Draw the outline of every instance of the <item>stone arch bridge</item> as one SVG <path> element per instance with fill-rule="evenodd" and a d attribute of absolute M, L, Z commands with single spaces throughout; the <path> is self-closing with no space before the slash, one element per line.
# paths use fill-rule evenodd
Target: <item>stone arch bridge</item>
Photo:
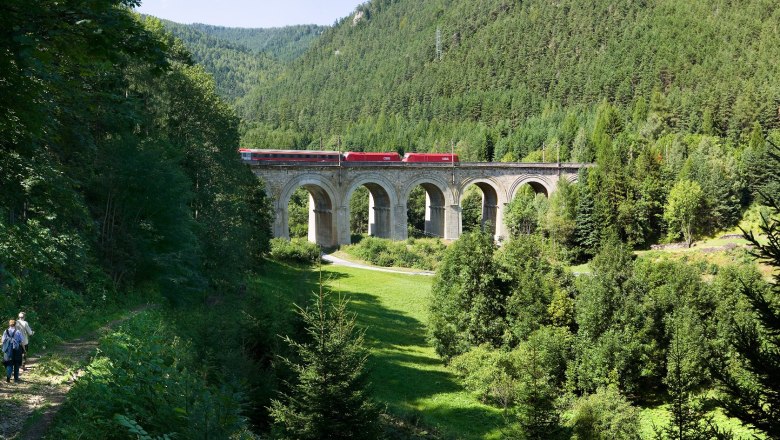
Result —
<path fill-rule="evenodd" d="M 457 239 L 462 232 L 461 200 L 467 188 L 473 185 L 479 187 L 483 195 L 482 222 L 492 225 L 496 239 L 501 240 L 509 234 L 502 220 L 505 208 L 523 185 L 530 185 L 535 192 L 549 195 L 555 191 L 561 179 L 575 183 L 579 169 L 588 165 L 577 163 L 463 163 L 455 164 L 405 163 L 370 163 L 366 162 L 333 164 L 304 164 L 291 162 L 251 165 L 254 174 L 264 181 L 271 200 L 275 217 L 273 227 L 273 237 L 289 238 L 289 200 L 296 189 L 303 186 L 309 193 L 309 240 L 327 247 L 350 243 L 350 198 L 357 187 L 364 186 L 369 190 L 369 235 L 398 240 L 407 239 L 407 204 L 411 191 L 421 185 L 426 193 L 425 234 L 449 239 Z"/>

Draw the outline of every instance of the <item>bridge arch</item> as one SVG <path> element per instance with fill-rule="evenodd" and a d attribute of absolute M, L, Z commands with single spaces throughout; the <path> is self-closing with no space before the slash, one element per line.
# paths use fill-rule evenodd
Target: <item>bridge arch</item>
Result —
<path fill-rule="evenodd" d="M 378 175 L 365 175 L 357 178 L 350 183 L 343 199 L 347 221 L 346 228 L 349 229 L 349 219 L 351 218 L 350 207 L 350 202 L 352 195 L 357 188 L 364 185 L 369 191 L 368 234 L 374 236 L 384 238 L 394 238 L 393 233 L 393 226 L 396 221 L 394 213 L 394 208 L 398 203 L 398 197 L 394 187 L 391 182 L 387 179 Z M 348 236 L 351 231 L 346 231 Z"/>
<path fill-rule="evenodd" d="M 548 181 L 548 179 L 544 176 L 537 176 L 523 175 L 514 181 L 510 189 L 509 194 L 510 196 L 509 201 L 514 200 L 522 186 L 527 184 L 537 193 L 542 193 L 548 198 L 557 186 Z"/>
<path fill-rule="evenodd" d="M 455 205 L 453 194 L 446 183 L 438 179 L 427 177 L 421 177 L 411 181 L 405 185 L 401 192 L 402 197 L 400 201 L 404 207 L 407 223 L 408 221 L 408 203 L 413 190 L 421 185 L 426 195 L 425 205 L 424 230 L 425 235 L 440 237 L 447 236 L 447 226 L 452 220 L 448 220 L 448 207 Z"/>
<path fill-rule="evenodd" d="M 289 218 L 288 205 L 293 192 L 301 186 L 309 192 L 309 217 L 308 240 L 327 247 L 338 244 L 338 233 L 334 212 L 339 205 L 341 201 L 338 197 L 338 193 L 329 180 L 319 175 L 311 173 L 297 176 L 289 180 L 281 190 L 277 203 L 276 210 L 277 214 L 275 229 L 280 231 L 282 237 L 289 238 Z"/>
<path fill-rule="evenodd" d="M 490 232 L 497 238 L 503 236 L 503 208 L 507 202 L 506 191 L 502 185 L 496 181 L 490 178 L 473 178 L 463 181 L 458 190 L 458 203 L 461 207 L 460 225 L 459 230 L 463 232 L 462 202 L 468 188 L 473 185 L 477 186 L 482 192 L 482 205 L 481 224 L 482 228 L 488 227 Z"/>

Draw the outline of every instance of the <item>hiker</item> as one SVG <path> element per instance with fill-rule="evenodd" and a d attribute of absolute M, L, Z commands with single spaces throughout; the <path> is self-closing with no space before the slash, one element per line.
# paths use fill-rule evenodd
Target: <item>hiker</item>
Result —
<path fill-rule="evenodd" d="M 31 329 L 28 322 L 25 319 L 25 315 L 26 316 L 24 312 L 20 312 L 16 321 L 16 329 L 21 332 L 23 348 L 23 356 L 22 367 L 23 371 L 26 371 L 26 362 L 28 354 L 29 337 L 35 333 Z"/>
<path fill-rule="evenodd" d="M 16 322 L 12 318 L 9 322 L 9 327 L 3 332 L 1 342 L 3 354 L 3 363 L 6 368 L 6 382 L 10 382 L 11 374 L 13 373 L 15 382 L 19 382 L 19 368 L 22 362 L 22 358 L 23 348 L 21 332 L 16 329 Z"/>

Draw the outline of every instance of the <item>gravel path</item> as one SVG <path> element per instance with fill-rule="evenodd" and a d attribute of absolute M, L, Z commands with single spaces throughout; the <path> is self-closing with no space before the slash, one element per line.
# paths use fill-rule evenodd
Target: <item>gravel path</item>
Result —
<path fill-rule="evenodd" d="M 322 257 L 323 260 L 335 265 L 339 265 L 343 266 L 375 271 L 411 275 L 433 276 L 436 272 L 423 270 L 404 270 L 373 266 L 349 261 L 339 258 L 329 254 L 324 254 Z"/>

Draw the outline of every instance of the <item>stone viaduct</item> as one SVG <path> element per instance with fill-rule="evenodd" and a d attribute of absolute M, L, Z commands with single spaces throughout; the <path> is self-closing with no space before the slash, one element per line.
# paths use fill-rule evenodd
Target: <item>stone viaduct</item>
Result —
<path fill-rule="evenodd" d="M 548 195 L 555 191 L 560 179 L 575 183 L 579 169 L 588 165 L 577 163 L 463 163 L 455 164 L 403 163 L 360 163 L 322 164 L 280 163 L 251 165 L 254 174 L 264 181 L 274 209 L 273 236 L 289 238 L 288 215 L 288 204 L 292 194 L 299 186 L 309 191 L 309 240 L 327 247 L 350 243 L 350 197 L 358 187 L 365 186 L 369 192 L 369 235 L 398 240 L 407 239 L 407 203 L 411 190 L 421 185 L 426 193 L 425 234 L 455 240 L 461 235 L 462 225 L 460 202 L 467 188 L 472 185 L 479 186 L 483 195 L 482 222 L 493 224 L 495 238 L 500 241 L 509 235 L 502 219 L 505 208 L 523 185 L 530 185 L 535 192 Z"/>

